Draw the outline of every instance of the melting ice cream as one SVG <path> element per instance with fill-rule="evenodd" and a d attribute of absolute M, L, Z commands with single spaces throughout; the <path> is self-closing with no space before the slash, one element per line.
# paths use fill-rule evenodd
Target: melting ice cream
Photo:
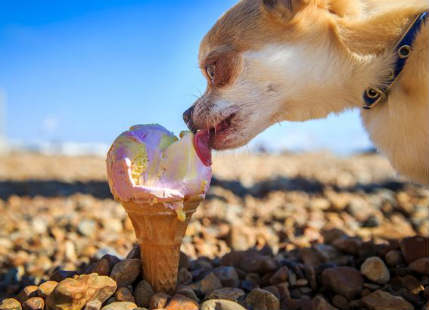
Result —
<path fill-rule="evenodd" d="M 180 219 L 184 220 L 185 215 L 182 210 L 183 202 L 191 197 L 199 197 L 203 200 L 208 189 L 212 174 L 210 166 L 210 150 L 204 133 L 198 133 L 194 135 L 190 132 L 182 132 L 179 138 L 160 125 L 136 125 L 119 135 L 111 146 L 107 156 L 107 173 L 110 189 L 116 199 L 124 202 L 131 201 L 143 203 L 151 202 L 156 203 L 161 202 L 170 207 L 175 209 Z"/>

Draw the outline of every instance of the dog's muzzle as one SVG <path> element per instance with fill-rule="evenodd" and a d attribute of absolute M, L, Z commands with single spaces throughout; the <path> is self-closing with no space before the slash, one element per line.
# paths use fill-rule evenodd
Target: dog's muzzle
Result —
<path fill-rule="evenodd" d="M 196 133 L 197 129 L 192 119 L 193 119 L 194 106 L 192 106 L 183 113 L 183 119 L 185 123 L 191 132 Z"/>

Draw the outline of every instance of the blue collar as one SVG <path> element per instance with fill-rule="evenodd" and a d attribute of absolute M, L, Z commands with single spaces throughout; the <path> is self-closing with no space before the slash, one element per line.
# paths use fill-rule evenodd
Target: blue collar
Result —
<path fill-rule="evenodd" d="M 363 108 L 368 110 L 377 105 L 378 103 L 386 101 L 391 87 L 403 69 L 412 50 L 412 47 L 415 40 L 418 32 L 422 26 L 425 22 L 428 16 L 428 12 L 425 12 L 418 15 L 415 20 L 411 25 L 403 37 L 395 47 L 396 55 L 396 60 L 394 66 L 391 70 L 391 74 L 383 85 L 379 87 L 370 87 L 366 89 L 363 95 L 364 103 Z"/>

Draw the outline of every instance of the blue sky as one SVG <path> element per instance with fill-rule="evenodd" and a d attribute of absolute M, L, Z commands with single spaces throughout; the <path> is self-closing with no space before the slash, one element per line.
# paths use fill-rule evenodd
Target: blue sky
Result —
<path fill-rule="evenodd" d="M 198 69 L 197 58 L 199 41 L 221 14 L 236 2 L 232 0 L 202 1 L 187 1 L 75 0 L 71 1 L 29 0 L 0 1 L 0 91 L 6 99 L 6 133 L 9 139 L 24 142 L 42 141 L 47 140 L 110 143 L 117 134 L 133 124 L 158 122 L 176 132 L 185 128 L 181 116 L 182 112 L 204 91 L 205 82 Z M 259 136 L 251 145 L 264 143 L 278 150 L 285 147 L 303 149 L 326 148 L 341 152 L 347 152 L 370 145 L 356 112 L 349 112 L 338 117 L 331 117 L 327 120 L 306 122 L 301 124 L 289 123 L 274 126 Z"/>

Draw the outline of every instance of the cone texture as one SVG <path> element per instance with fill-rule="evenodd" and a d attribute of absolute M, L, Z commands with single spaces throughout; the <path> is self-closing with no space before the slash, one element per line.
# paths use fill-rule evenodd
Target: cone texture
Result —
<path fill-rule="evenodd" d="M 176 289 L 179 260 L 180 254 L 180 247 L 189 222 L 192 215 L 196 210 L 201 200 L 185 201 L 184 210 L 187 219 L 183 222 L 178 220 L 176 212 L 161 203 L 153 204 L 146 204 L 130 202 L 121 202 L 130 217 L 134 228 L 137 240 L 140 246 L 142 264 L 144 279 L 150 283 L 156 292 L 173 293 Z"/>

